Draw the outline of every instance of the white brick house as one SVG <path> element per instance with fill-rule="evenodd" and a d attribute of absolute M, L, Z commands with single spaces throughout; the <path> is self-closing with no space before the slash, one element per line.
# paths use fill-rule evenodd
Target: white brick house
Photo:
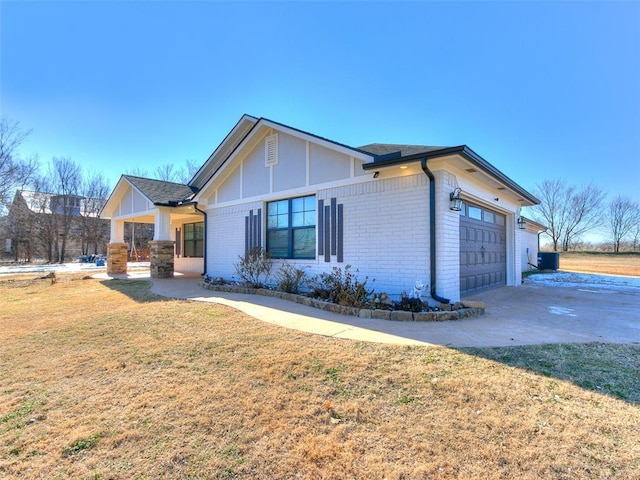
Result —
<path fill-rule="evenodd" d="M 231 279 L 236 276 L 234 265 L 247 250 L 255 246 L 266 248 L 272 255 L 304 267 L 309 275 L 330 271 L 332 267 L 350 265 L 378 291 L 394 295 L 410 291 L 417 280 L 426 284 L 436 300 L 458 301 L 463 294 L 483 287 L 521 284 L 521 271 L 527 269 L 521 249 L 525 244 L 530 250 L 535 230 L 518 228 L 521 207 L 540 203 L 535 197 L 465 146 L 447 148 L 418 146 L 375 144 L 354 148 L 262 118 L 244 115 L 204 164 L 188 185 L 193 194 L 156 205 L 144 191 L 137 192 L 147 198 L 144 215 L 154 220 L 161 233 L 156 239 L 174 247 L 177 271 L 185 249 L 184 223 L 198 221 L 204 225 L 202 261 L 190 264 L 211 276 Z M 129 185 L 121 180 L 103 212 L 115 224 L 137 216 L 130 208 L 125 215 L 118 215 L 120 199 L 126 198 Z M 462 201 L 461 211 L 453 210 L 452 193 L 458 193 Z M 112 244 L 118 244 L 119 226 L 112 228 Z"/>

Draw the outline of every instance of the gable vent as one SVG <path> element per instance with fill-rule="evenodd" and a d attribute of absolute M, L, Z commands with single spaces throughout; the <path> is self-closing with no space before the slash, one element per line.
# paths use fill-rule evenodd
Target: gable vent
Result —
<path fill-rule="evenodd" d="M 278 164 L 278 134 L 273 134 L 265 137 L 265 166 L 272 166 Z"/>

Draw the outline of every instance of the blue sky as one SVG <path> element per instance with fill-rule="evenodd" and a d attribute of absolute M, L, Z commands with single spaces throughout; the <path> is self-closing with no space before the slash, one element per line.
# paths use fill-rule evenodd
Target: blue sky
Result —
<path fill-rule="evenodd" d="M 151 169 L 171 161 L 181 165 L 188 159 L 202 163 L 244 113 L 264 117 L 353 146 L 376 142 L 451 146 L 465 144 L 530 191 L 544 179 L 563 178 L 574 185 L 593 182 L 613 195 L 621 193 L 640 201 L 640 2 L 631 2 L 260 2 L 225 2 L 114 1 L 26 2 L 7 0 L 0 2 L 0 113 L 34 130 L 21 153 L 38 153 L 45 163 L 55 156 L 68 156 L 85 167 L 104 172 L 114 185 L 121 173 L 136 167 Z"/>

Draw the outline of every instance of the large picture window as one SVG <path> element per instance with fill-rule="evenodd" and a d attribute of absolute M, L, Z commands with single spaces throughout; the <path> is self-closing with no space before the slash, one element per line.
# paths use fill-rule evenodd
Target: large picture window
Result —
<path fill-rule="evenodd" d="M 204 237 L 204 222 L 197 222 L 199 223 L 184 224 L 183 228 L 184 234 L 184 257 L 203 257 Z"/>
<path fill-rule="evenodd" d="M 301 197 L 270 202 L 267 205 L 267 251 L 275 258 L 308 259 L 315 259 L 316 241 L 316 202 L 315 195 Z"/>

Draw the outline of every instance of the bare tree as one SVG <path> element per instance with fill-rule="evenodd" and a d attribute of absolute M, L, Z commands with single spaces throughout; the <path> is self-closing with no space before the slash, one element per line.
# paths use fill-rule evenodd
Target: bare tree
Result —
<path fill-rule="evenodd" d="M 56 261 L 64 262 L 66 255 L 66 249 L 69 236 L 71 232 L 72 220 L 80 215 L 80 203 L 81 198 L 79 194 L 82 183 L 82 171 L 79 165 L 67 157 L 54 157 L 50 166 L 49 177 L 52 182 L 52 191 L 56 194 L 51 197 L 51 207 L 52 214 L 58 221 L 58 234 L 60 241 L 54 243 Z"/>
<path fill-rule="evenodd" d="M 145 178 L 152 178 L 164 181 L 187 184 L 199 169 L 200 165 L 193 160 L 186 160 L 184 165 L 178 166 L 172 163 L 166 163 L 158 166 L 150 173 L 148 170 L 138 167 L 126 170 L 126 174 Z"/>
<path fill-rule="evenodd" d="M 32 131 L 26 131 L 20 128 L 19 122 L 3 117 L 0 121 L 0 212 L 7 206 L 16 188 L 22 188 L 36 172 L 38 168 L 38 159 L 35 155 L 26 159 L 19 158 L 17 155 L 17 150 L 23 142 L 29 135 Z"/>
<path fill-rule="evenodd" d="M 31 192 L 29 209 L 33 215 L 30 214 L 30 220 L 28 224 L 23 224 L 22 228 L 26 228 L 25 236 L 32 245 L 31 251 L 45 256 L 48 262 L 52 263 L 56 258 L 58 239 L 58 217 L 52 214 L 51 205 L 51 201 L 52 181 L 48 174 L 38 174 L 32 179 L 31 184 L 34 192 Z"/>
<path fill-rule="evenodd" d="M 585 233 L 595 229 L 601 227 L 604 214 L 604 202 L 606 194 L 598 187 L 592 184 L 581 187 L 573 191 L 571 196 L 569 205 L 572 214 L 563 237 L 562 251 L 568 251 L 573 240 L 578 238 Z"/>
<path fill-rule="evenodd" d="M 176 180 L 180 183 L 187 185 L 192 178 L 193 178 L 200 168 L 200 164 L 196 163 L 194 160 L 186 159 L 184 165 L 180 168 L 176 177 Z"/>
<path fill-rule="evenodd" d="M 620 250 L 620 243 L 625 237 L 633 232 L 634 227 L 637 227 L 640 222 L 640 205 L 628 198 L 619 195 L 610 202 L 609 209 L 608 221 L 613 240 L 614 252 L 618 253 Z"/>
<path fill-rule="evenodd" d="M 548 226 L 546 233 L 552 240 L 554 251 L 558 251 L 559 245 L 563 251 L 568 251 L 571 243 L 585 233 L 600 226 L 603 215 L 602 207 L 605 195 L 603 191 L 592 184 L 579 187 L 570 186 L 563 180 L 546 180 L 537 186 L 536 194 L 541 200 L 541 204 L 535 207 L 536 217 Z"/>
<path fill-rule="evenodd" d="M 174 164 L 169 163 L 158 166 L 154 170 L 154 178 L 165 181 L 170 182 L 175 182 L 177 178 L 178 173 L 175 168 Z"/>
<path fill-rule="evenodd" d="M 149 178 L 150 176 L 149 171 L 146 169 L 140 167 L 136 167 L 131 169 L 127 169 L 125 172 L 126 175 L 128 175 L 145 178 Z"/>
<path fill-rule="evenodd" d="M 636 223 L 636 224 L 632 229 L 631 233 L 632 241 L 632 250 L 634 253 L 637 249 L 639 244 L 640 238 L 640 221 Z"/>
<path fill-rule="evenodd" d="M 82 197 L 81 202 L 81 251 L 83 255 L 89 254 L 89 247 L 93 246 L 93 253 L 96 254 L 100 252 L 99 244 L 106 243 L 109 234 L 105 221 L 99 218 L 99 214 L 107 199 L 110 191 L 110 188 L 103 174 L 96 172 L 90 172 L 82 182 L 81 193 Z"/>

